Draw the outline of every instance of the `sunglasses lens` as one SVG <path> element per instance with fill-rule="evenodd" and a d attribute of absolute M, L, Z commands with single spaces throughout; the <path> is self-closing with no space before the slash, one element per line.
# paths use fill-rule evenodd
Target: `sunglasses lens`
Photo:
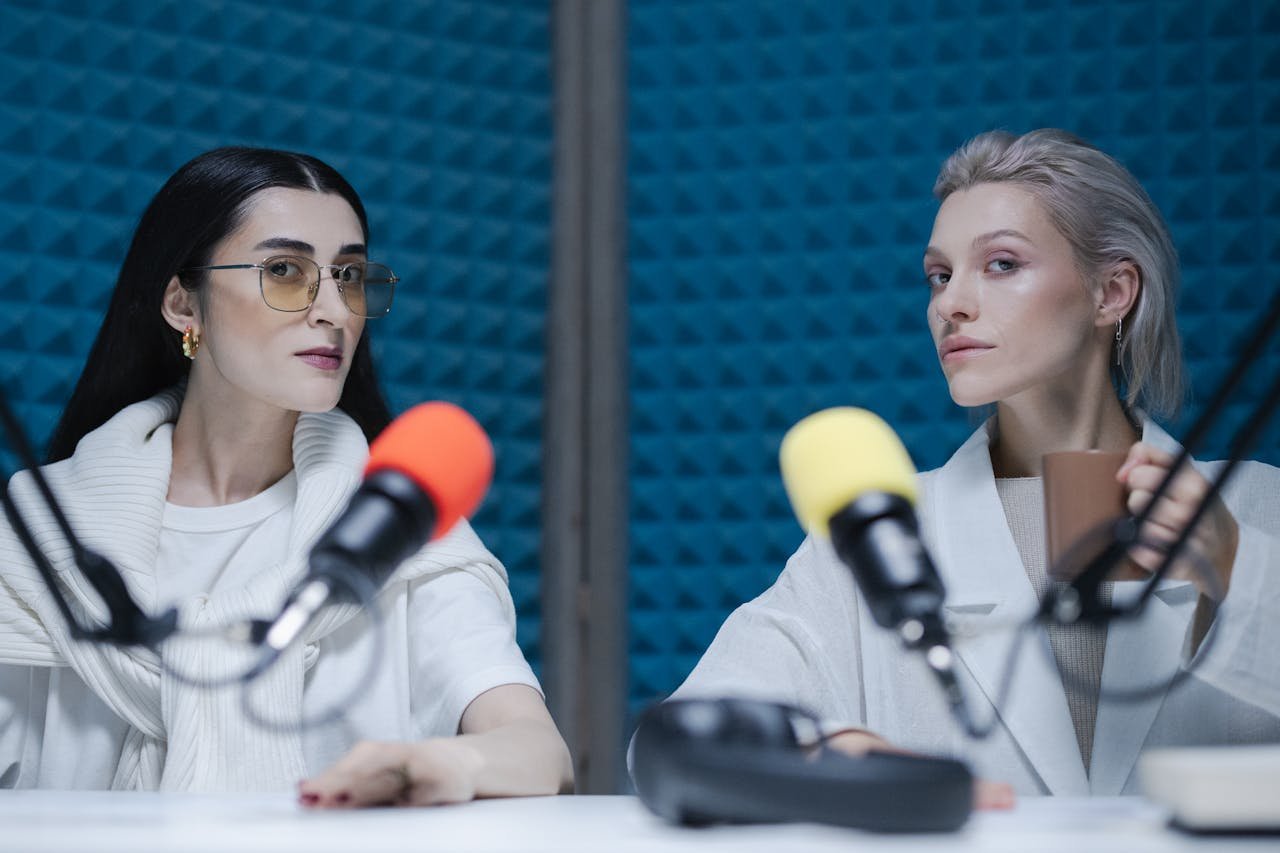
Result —
<path fill-rule="evenodd" d="M 284 311 L 303 311 L 311 303 L 319 275 L 319 267 L 310 259 L 288 256 L 267 258 L 261 272 L 262 294 L 269 307 Z"/>
<path fill-rule="evenodd" d="M 344 286 L 348 297 L 348 306 L 353 312 L 366 317 L 378 317 L 386 315 L 390 310 L 394 292 L 395 278 L 390 268 L 376 263 L 361 264 L 362 270 L 355 274 L 360 283 L 353 282 Z"/>

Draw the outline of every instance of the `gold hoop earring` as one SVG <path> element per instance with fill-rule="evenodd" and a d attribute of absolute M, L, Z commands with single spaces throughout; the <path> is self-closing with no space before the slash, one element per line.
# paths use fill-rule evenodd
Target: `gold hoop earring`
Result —
<path fill-rule="evenodd" d="M 1118 317 L 1116 325 L 1115 342 L 1115 362 L 1118 367 L 1121 363 L 1122 327 L 1122 317 Z"/>
<path fill-rule="evenodd" d="M 182 349 L 183 355 L 189 359 L 194 360 L 200 345 L 200 336 L 199 332 L 194 330 L 191 326 L 187 326 L 184 331 L 182 337 Z"/>

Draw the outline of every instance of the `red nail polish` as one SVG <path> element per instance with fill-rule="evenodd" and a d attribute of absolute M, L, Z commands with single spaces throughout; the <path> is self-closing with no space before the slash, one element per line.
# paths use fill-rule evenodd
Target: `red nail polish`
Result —
<path fill-rule="evenodd" d="M 304 792 L 299 795 L 300 802 L 304 805 L 314 805 L 318 803 L 320 798 L 318 794 L 310 792 Z"/>
<path fill-rule="evenodd" d="M 347 803 L 351 800 L 351 796 L 348 792 L 344 791 L 337 794 L 335 798 L 336 802 L 343 804 Z"/>

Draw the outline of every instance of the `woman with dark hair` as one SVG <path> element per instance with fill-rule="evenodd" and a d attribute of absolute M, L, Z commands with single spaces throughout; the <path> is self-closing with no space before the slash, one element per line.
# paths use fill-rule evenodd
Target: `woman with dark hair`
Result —
<path fill-rule="evenodd" d="M 919 474 L 917 510 L 922 533 L 946 585 L 946 615 L 957 623 L 958 675 L 980 721 L 995 721 L 990 737 L 975 741 L 955 719 L 922 656 L 902 648 L 898 635 L 878 628 L 851 575 L 823 536 L 807 537 L 770 590 L 733 612 L 676 696 L 748 695 L 806 706 L 825 719 L 832 746 L 853 752 L 890 747 L 964 756 L 989 781 L 978 790 L 981 805 L 1008 804 L 1013 794 L 1128 794 L 1137 788 L 1136 759 L 1145 747 L 1280 741 L 1280 583 L 1280 470 L 1246 461 L 1192 533 L 1189 552 L 1160 584 L 1140 616 L 1100 628 L 1080 623 L 1035 628 L 1005 692 L 1008 646 L 996 631 L 1034 613 L 1048 587 L 1041 458 L 1053 451 L 1104 450 L 1126 455 L 1114 477 L 1135 514 L 1148 504 L 1179 447 L 1150 417 L 1174 411 L 1182 396 L 1182 364 L 1174 313 L 1178 284 L 1177 254 L 1163 218 L 1134 177 L 1116 160 L 1067 132 L 1047 129 L 1016 136 L 998 131 L 980 135 L 950 155 L 933 188 L 939 204 L 922 268 L 928 296 L 925 319 L 952 397 L 962 407 L 992 407 L 993 415 L 941 468 Z M 1143 545 L 1129 554 L 1140 574 L 1157 569 L 1162 547 L 1183 531 L 1221 463 L 1197 463 L 1182 470 L 1147 519 Z M 1119 576 L 1102 585 L 1104 597 L 1127 593 Z"/>
<path fill-rule="evenodd" d="M 361 199 L 334 169 L 310 156 L 263 149 L 224 147 L 196 157 L 171 177 L 144 212 L 122 267 L 103 325 L 51 444 L 45 474 L 81 539 L 119 566 L 135 598 L 151 613 L 177 606 L 180 625 L 200 631 L 263 616 L 262 609 L 282 601 L 302 573 L 310 544 L 338 515 L 357 486 L 370 441 L 389 421 L 364 334 L 366 321 L 388 313 L 396 279 L 389 268 L 367 260 L 368 225 Z M 314 807 L 450 802 L 484 796 L 556 793 L 571 784 L 569 756 L 514 639 L 514 611 L 503 568 L 464 521 L 400 566 L 376 596 L 381 625 L 371 626 L 355 606 L 332 608 L 251 687 L 254 705 L 267 720 L 298 721 L 346 701 L 342 726 L 265 725 L 246 716 L 238 689 L 202 689 L 234 669 L 244 651 L 191 640 L 163 645 L 159 650 L 76 643 L 11 529 L 0 526 L 0 786 L 188 790 L 275 790 L 301 783 L 300 801 Z M 102 606 L 83 585 L 25 473 L 15 476 L 10 489 L 75 609 L 92 618 Z M 386 638 L 385 654 L 374 662 L 375 630 Z"/>
<path fill-rule="evenodd" d="M 358 221 L 362 242 L 367 242 L 368 224 L 363 204 L 353 188 L 332 167 L 308 155 L 264 149 L 222 148 L 197 157 L 174 174 L 153 199 L 139 223 L 119 275 L 105 318 L 70 400 L 50 442 L 49 462 L 56 462 L 71 456 L 78 441 L 127 405 L 146 399 L 186 378 L 195 360 L 183 357 L 182 340 L 156 308 L 175 279 L 185 289 L 197 294 L 208 273 L 196 268 L 208 265 L 217 245 L 241 224 L 251 198 L 267 188 L 290 188 L 334 195 L 345 201 Z M 350 360 L 338 406 L 358 423 L 369 441 L 391 420 L 376 382 L 367 339 L 360 335 Z"/>

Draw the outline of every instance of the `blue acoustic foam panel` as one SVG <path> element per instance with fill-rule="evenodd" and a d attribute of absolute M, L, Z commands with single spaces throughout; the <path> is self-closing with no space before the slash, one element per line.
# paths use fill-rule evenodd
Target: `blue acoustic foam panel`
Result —
<path fill-rule="evenodd" d="M 45 443 L 84 363 L 134 226 L 145 204 L 173 170 L 199 152 L 224 144 L 250 144 L 304 151 L 332 163 L 357 188 L 369 211 L 373 254 L 402 276 L 392 315 L 368 325 L 382 383 L 395 412 L 425 399 L 448 398 L 468 408 L 490 432 L 497 449 L 497 477 L 475 526 L 510 571 L 523 649 L 538 664 L 542 376 L 549 244 L 551 160 L 550 13 L 545 2 L 490 0 L 291 0 L 266 4 L 254 1 L 6 2 L 0 5 L 0 43 L 7 57 L 0 75 L 0 243 L 9 271 L 0 278 L 0 377 L 36 442 Z"/>
<path fill-rule="evenodd" d="M 1189 413 L 1203 404 L 1261 305 L 1280 288 L 1275 268 L 1280 251 L 1280 4 L 1259 2 L 954 0 L 862 3 L 754 0 L 634 0 L 629 6 L 628 95 L 631 468 L 630 708 L 633 713 L 681 683 L 730 611 L 771 584 L 803 536 L 786 503 L 775 460 L 781 435 L 814 409 L 843 404 L 870 407 L 898 429 L 921 470 L 941 465 L 973 428 L 968 415 L 950 402 L 925 325 L 926 294 L 920 260 L 933 222 L 932 181 L 947 154 L 972 135 L 991 128 L 1063 127 L 1088 138 L 1129 165 L 1166 214 L 1181 252 L 1185 280 L 1180 319 L 1194 391 Z M 1255 371 L 1232 421 L 1280 368 L 1279 342 Z M 1273 425 L 1255 456 L 1280 464 L 1280 425 Z M 1218 431 L 1204 457 L 1224 452 L 1224 433 Z"/>

